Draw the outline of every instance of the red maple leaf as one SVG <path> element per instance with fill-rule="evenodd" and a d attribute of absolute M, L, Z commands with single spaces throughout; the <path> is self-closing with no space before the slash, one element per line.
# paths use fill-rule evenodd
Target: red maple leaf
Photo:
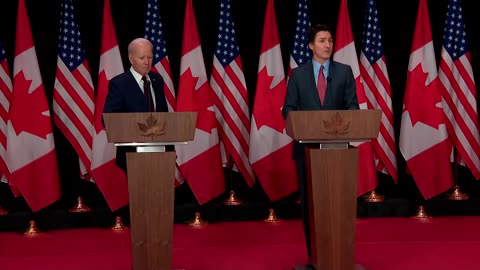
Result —
<path fill-rule="evenodd" d="M 413 127 L 418 121 L 437 129 L 442 122 L 442 109 L 436 106 L 437 103 L 441 102 L 441 95 L 438 88 L 439 84 L 438 78 L 435 78 L 430 84 L 426 85 L 425 84 L 428 74 L 423 71 L 421 65 L 419 65 L 413 69 L 408 76 L 407 85 L 406 89 L 408 89 L 405 94 L 404 102 L 406 109 L 409 113 Z"/>
<path fill-rule="evenodd" d="M 282 133 L 285 126 L 285 122 L 282 116 L 281 111 L 286 93 L 286 85 L 284 80 L 278 83 L 274 88 L 270 88 L 273 80 L 273 76 L 269 76 L 265 67 L 258 73 L 257 90 L 255 100 L 256 100 L 253 114 L 255 118 L 257 129 L 260 129 L 263 125 L 268 126 Z"/>
<path fill-rule="evenodd" d="M 35 90 L 29 93 L 30 86 L 32 82 L 31 80 L 27 80 L 21 70 L 14 79 L 14 87 L 10 109 L 10 118 L 16 134 L 18 135 L 23 131 L 45 139 L 48 134 L 52 133 L 52 129 L 49 114 L 45 115 L 49 110 L 49 109 L 44 92 L 43 85 L 39 85 Z"/>
<path fill-rule="evenodd" d="M 209 108 L 213 109 L 213 105 L 212 90 L 206 81 L 199 89 L 195 90 L 196 85 L 199 78 L 192 75 L 190 68 L 189 67 L 181 76 L 179 88 L 180 89 L 178 94 L 176 108 L 177 111 L 194 111 L 198 112 L 197 119 L 196 128 L 200 129 L 211 134 L 211 130 L 216 127 L 216 120 L 214 111 L 209 110 Z"/>

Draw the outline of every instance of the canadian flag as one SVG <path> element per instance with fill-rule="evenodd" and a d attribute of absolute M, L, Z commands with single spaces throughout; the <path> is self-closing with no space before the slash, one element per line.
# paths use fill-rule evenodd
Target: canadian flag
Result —
<path fill-rule="evenodd" d="M 41 78 L 30 26 L 26 11 L 25 0 L 19 0 L 16 30 L 16 43 L 15 48 L 13 89 L 7 128 L 7 164 L 11 174 L 10 179 L 16 184 L 32 211 L 37 211 L 51 204 L 60 198 L 60 188 L 57 161 L 50 113 Z"/>
<path fill-rule="evenodd" d="M 274 9 L 273 0 L 268 0 L 266 11 L 259 64 L 256 91 L 250 133 L 250 142 L 249 157 L 252 167 L 266 194 L 271 201 L 276 201 L 298 190 L 298 179 L 296 171 L 296 164 L 292 158 L 293 144 L 292 138 L 286 134 L 285 121 L 282 116 L 281 111 L 286 93 L 286 82 Z"/>
<path fill-rule="evenodd" d="M 342 0 L 340 4 L 339 14 L 336 33 L 335 50 L 333 57 L 334 60 L 351 66 L 355 78 L 357 98 L 358 98 L 360 109 L 370 109 L 373 107 L 368 105 L 367 99 L 361 78 L 358 60 L 350 22 L 347 2 L 346 0 Z M 374 158 L 374 151 L 371 142 L 364 142 L 362 143 L 352 143 L 352 145 L 357 146 L 359 151 L 358 172 L 358 180 L 357 193 L 359 196 L 372 190 L 376 187 L 378 183 Z"/>
<path fill-rule="evenodd" d="M 181 145 L 176 147 L 177 157 L 177 162 L 180 168 L 180 171 L 192 190 L 199 203 L 202 204 L 216 197 L 225 191 L 225 185 L 219 143 L 217 124 L 214 109 L 213 91 L 208 82 L 202 51 L 192 4 L 192 0 L 188 0 L 186 7 L 181 58 L 179 88 L 176 107 L 176 111 L 193 111 L 198 112 L 194 140 L 186 145 Z"/>
<path fill-rule="evenodd" d="M 426 0 L 420 0 L 416 25 L 408 67 L 407 80 L 402 115 L 399 146 L 400 150 L 406 161 L 408 168 L 424 198 L 428 199 L 445 191 L 453 186 L 450 156 L 452 145 L 447 133 L 442 104 L 440 83 L 437 73 L 433 43 Z"/>
<path fill-rule="evenodd" d="M 119 49 L 111 16 L 109 1 L 104 0 L 104 6 L 100 62 L 97 92 L 95 101 L 94 122 L 94 129 L 92 149 L 91 170 L 96 183 L 111 209 L 115 210 L 128 204 L 128 190 L 126 173 L 115 164 L 116 149 L 114 145 L 108 142 L 105 129 L 102 123 L 102 118 L 103 110 L 108 90 L 108 84 L 110 79 L 124 71 Z"/>

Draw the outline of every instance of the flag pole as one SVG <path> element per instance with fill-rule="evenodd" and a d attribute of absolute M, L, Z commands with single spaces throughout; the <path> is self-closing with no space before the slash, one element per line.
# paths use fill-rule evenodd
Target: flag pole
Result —
<path fill-rule="evenodd" d="M 461 191 L 458 182 L 458 169 L 457 156 L 458 154 L 454 146 L 454 153 L 453 151 L 454 159 L 454 178 L 455 184 L 452 193 L 448 195 L 448 199 L 450 200 L 454 200 L 458 201 L 467 200 L 469 199 L 469 196 Z"/>
<path fill-rule="evenodd" d="M 227 163 L 227 167 L 229 170 L 228 176 L 227 178 L 229 183 L 230 189 L 229 195 L 227 199 L 224 202 L 225 205 L 231 206 L 235 206 L 242 205 L 243 201 L 238 198 L 235 193 L 233 186 L 233 164 L 234 164 L 232 156 L 228 153 Z"/>

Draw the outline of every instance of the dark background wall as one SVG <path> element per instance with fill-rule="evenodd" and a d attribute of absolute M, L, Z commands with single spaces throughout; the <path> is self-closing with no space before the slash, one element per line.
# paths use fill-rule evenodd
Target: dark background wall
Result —
<path fill-rule="evenodd" d="M 418 5 L 418 0 L 393 1 L 389 0 L 377 0 L 378 13 L 382 29 L 385 55 L 391 84 L 397 143 L 408 61 Z M 26 0 L 27 11 L 29 16 L 42 77 L 49 102 L 51 102 L 57 60 L 60 13 L 60 0 Z M 266 2 L 266 0 L 231 0 L 232 9 L 251 105 L 253 103 Z M 103 6 L 103 0 L 73 0 L 94 84 L 97 80 Z M 127 1 L 110 0 L 111 11 L 125 68 L 129 67 L 126 50 L 129 41 L 137 37 L 143 36 L 146 0 Z M 174 84 L 178 85 L 185 6 L 186 0 L 158 0 Z M 198 27 L 208 75 L 210 74 L 215 46 L 220 0 L 192 0 Z M 69 198 L 77 194 L 78 164 L 75 152 L 62 134 L 55 130 L 55 138 L 64 193 Z M 275 8 L 285 69 L 287 69 L 295 25 L 297 0 L 275 0 Z M 477 85 L 480 84 L 480 17 L 474 7 L 475 0 L 463 0 L 463 6 L 467 35 L 470 46 L 474 74 Z M 18 0 L 1 0 L 0 5 L 0 33 L 4 39 L 9 64 L 12 72 L 15 38 L 15 29 Z M 307 0 L 312 23 L 328 23 L 335 31 L 340 0 Z M 438 59 L 440 54 L 443 31 L 447 10 L 448 0 L 429 0 L 428 4 L 435 50 Z M 400 181 L 399 185 L 394 185 L 389 177 L 381 177 L 383 191 L 388 195 L 418 197 L 415 185 L 404 173 L 405 168 L 403 158 L 398 154 Z M 358 54 L 360 53 L 366 0 L 348 0 L 350 16 Z M 460 168 L 459 174 L 470 192 L 476 192 L 478 186 L 467 170 Z M 1 194 L 6 194 L 5 189 Z"/>

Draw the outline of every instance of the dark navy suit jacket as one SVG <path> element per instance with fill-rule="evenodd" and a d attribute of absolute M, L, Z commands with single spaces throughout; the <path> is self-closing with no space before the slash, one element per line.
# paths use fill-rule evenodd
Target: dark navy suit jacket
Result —
<path fill-rule="evenodd" d="M 130 70 L 127 71 L 112 78 L 109 83 L 109 89 L 104 108 L 104 113 L 115 113 L 138 112 L 149 112 L 149 107 L 148 102 L 142 90 Z M 168 112 L 168 108 L 164 92 L 164 80 L 160 74 L 153 72 L 148 73 L 155 96 L 156 112 Z M 116 162 L 119 167 L 126 170 L 126 152 L 130 150 L 125 147 L 118 147 L 117 149 Z"/>

